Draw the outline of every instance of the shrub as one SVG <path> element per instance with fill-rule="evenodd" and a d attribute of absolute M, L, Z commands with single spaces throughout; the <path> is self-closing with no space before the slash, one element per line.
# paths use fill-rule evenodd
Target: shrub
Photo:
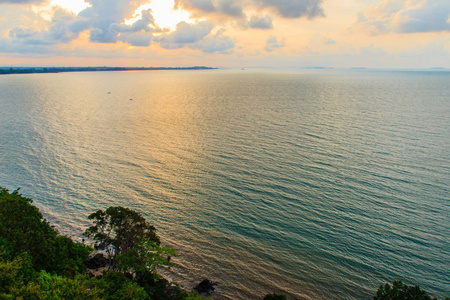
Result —
<path fill-rule="evenodd" d="M 113 299 L 130 300 L 140 300 L 151 299 L 143 287 L 139 286 L 139 284 L 130 279 L 121 272 L 110 271 L 100 278 L 98 278 L 91 280 L 91 286 L 92 286 L 102 291 L 100 293 L 101 298 L 115 300 Z"/>
<path fill-rule="evenodd" d="M 268 294 L 262 299 L 265 300 L 285 300 L 287 299 L 285 295 L 281 295 L 273 293 L 274 294 Z"/>
<path fill-rule="evenodd" d="M 48 221 L 44 219 L 38 208 L 32 205 L 32 199 L 24 197 L 17 190 L 11 193 L 7 189 L 0 187 L 0 249 L 2 257 L 6 260 L 11 260 L 23 253 L 29 253 L 33 266 L 37 270 L 45 270 L 49 272 L 55 272 L 61 275 L 84 271 L 85 267 L 83 262 L 89 255 L 91 249 L 83 244 L 77 243 L 66 237 L 58 235 L 57 231 L 51 227 Z"/>
<path fill-rule="evenodd" d="M 373 298 L 373 300 L 438 300 L 435 298 L 430 296 L 427 292 L 423 290 L 418 286 L 409 286 L 404 284 L 400 281 L 394 281 L 392 286 L 389 284 L 381 285 L 378 290 L 376 294 Z M 449 300 L 449 298 L 445 297 L 446 300 Z"/>
<path fill-rule="evenodd" d="M 39 274 L 35 281 L 30 282 L 29 284 L 12 290 L 11 295 L 13 299 L 28 299 L 32 300 L 47 299 L 57 299 L 74 300 L 78 299 L 93 300 L 101 299 L 100 298 L 101 291 L 88 285 L 88 280 L 86 277 L 79 275 L 72 279 L 50 274 L 43 270 Z"/>

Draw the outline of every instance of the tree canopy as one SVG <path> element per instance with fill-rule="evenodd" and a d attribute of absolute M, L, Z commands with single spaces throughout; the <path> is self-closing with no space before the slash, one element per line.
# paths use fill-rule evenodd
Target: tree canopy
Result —
<path fill-rule="evenodd" d="M 174 283 L 170 283 L 155 271 L 155 265 L 170 265 L 170 256 L 176 255 L 172 249 L 161 246 L 155 228 L 146 221 L 139 213 L 124 207 L 111 207 L 103 211 L 99 210 L 88 217 L 95 224 L 86 230 L 86 234 L 94 239 L 96 248 L 110 251 L 115 267 L 91 279 L 85 265 L 92 248 L 80 243 L 76 243 L 69 238 L 58 234 L 43 217 L 38 208 L 32 205 L 32 199 L 21 196 L 18 190 L 11 193 L 5 188 L 0 187 L 0 299 L 110 299 L 197 300 L 202 299 L 194 292 L 187 292 Z"/>
<path fill-rule="evenodd" d="M 404 284 L 400 281 L 394 281 L 392 285 L 388 284 L 382 285 L 381 284 L 376 294 L 373 298 L 373 300 L 437 300 L 437 298 L 431 297 L 427 292 L 423 290 L 418 286 L 409 286 Z M 449 297 L 444 296 L 444 300 L 450 300 Z"/>
<path fill-rule="evenodd" d="M 91 250 L 85 245 L 80 243 L 76 243 L 69 238 L 58 234 L 58 233 L 41 214 L 38 208 L 32 205 L 33 200 L 22 196 L 17 189 L 11 193 L 5 188 L 0 187 L 0 253 L 5 259 L 12 260 L 22 253 L 28 253 L 36 270 L 44 269 L 49 272 L 55 272 L 62 275 L 68 272 L 77 272 L 85 270 L 83 262 L 88 256 Z"/>
<path fill-rule="evenodd" d="M 117 207 L 110 207 L 104 211 L 100 210 L 88 216 L 88 219 L 92 220 L 94 224 L 85 231 L 84 235 L 95 240 L 95 248 L 101 250 L 106 250 L 110 263 L 110 267 L 114 268 L 118 267 L 117 262 L 119 258 L 124 258 L 129 263 L 134 259 L 129 256 L 133 253 L 135 258 L 134 262 L 138 263 L 138 258 L 140 258 L 143 264 L 144 257 L 147 253 L 162 252 L 167 248 L 160 248 L 160 239 L 156 233 L 155 227 L 147 222 L 145 218 L 137 212 L 124 207 L 119 206 Z"/>

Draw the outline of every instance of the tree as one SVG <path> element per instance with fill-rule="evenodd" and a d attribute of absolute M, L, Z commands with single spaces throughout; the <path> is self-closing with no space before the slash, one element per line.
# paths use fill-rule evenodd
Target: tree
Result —
<path fill-rule="evenodd" d="M 56 299 L 75 300 L 79 299 L 92 300 L 100 300 L 102 291 L 92 284 L 90 282 L 84 275 L 78 275 L 73 279 L 60 276 L 54 274 L 50 274 L 42 270 L 34 280 L 25 285 L 22 285 L 12 290 L 10 294 L 5 297 L 7 299 L 27 299 L 31 300 L 50 299 Z M 120 298 L 123 299 L 131 299 L 129 298 Z"/>
<path fill-rule="evenodd" d="M 170 283 L 155 271 L 155 266 L 170 265 L 170 257 L 176 255 L 173 249 L 162 247 L 155 229 L 137 212 L 121 207 L 112 207 L 104 211 L 98 211 L 88 217 L 95 223 L 84 233 L 96 240 L 97 249 L 105 249 L 111 254 L 110 261 L 113 261 L 115 270 L 110 270 L 101 277 L 89 279 L 84 272 L 86 268 L 84 262 L 93 249 L 80 243 L 75 243 L 69 238 L 58 234 L 43 217 L 37 208 L 31 204 L 32 200 L 19 194 L 18 190 L 11 193 L 6 189 L 0 187 L 0 299 L 89 299 L 93 300 L 112 299 L 197 300 L 201 299 L 196 294 L 185 291 L 175 284 Z"/>
<path fill-rule="evenodd" d="M 4 260 L 0 255 L 0 299 L 4 299 L 11 291 L 15 289 L 28 284 L 33 278 L 36 272 L 33 268 L 31 258 L 27 253 L 22 253 L 11 261 Z"/>
<path fill-rule="evenodd" d="M 152 300 L 206 300 L 194 292 L 188 292 L 184 290 L 178 285 L 172 282 L 170 282 L 156 272 L 152 272 L 149 270 L 145 270 L 147 271 L 137 273 L 135 278 L 138 284 L 145 289 L 148 294 Z"/>
<path fill-rule="evenodd" d="M 152 242 L 155 247 L 160 245 L 160 240 L 156 233 L 155 227 L 149 224 L 144 217 L 135 211 L 130 209 L 118 206 L 119 207 L 110 207 L 105 211 L 99 210 L 88 217 L 94 224 L 85 231 L 84 235 L 95 240 L 95 248 L 101 250 L 105 250 L 108 256 L 110 268 L 117 269 L 117 257 L 122 256 L 126 253 L 133 253 L 137 256 L 136 261 L 139 261 L 139 257 L 143 255 L 146 247 L 140 245 L 144 242 Z M 130 257 L 126 259 L 130 262 Z"/>
<path fill-rule="evenodd" d="M 83 262 L 88 256 L 91 251 L 91 249 L 83 244 L 74 242 L 69 238 L 59 235 L 57 231 L 51 227 L 48 221 L 44 219 L 38 208 L 32 205 L 33 200 L 22 196 L 17 189 L 11 193 L 5 188 L 0 187 L 0 250 L 2 258 L 7 261 L 11 261 L 16 257 L 23 253 L 28 253 L 31 258 L 33 267 L 37 270 L 45 269 L 48 272 L 55 272 L 61 275 L 66 275 L 67 273 L 82 272 L 85 268 Z"/>
<path fill-rule="evenodd" d="M 89 284 L 93 288 L 99 290 L 99 295 L 101 299 L 122 300 L 143 300 L 150 299 L 148 294 L 143 287 L 139 286 L 139 284 L 133 280 L 128 278 L 121 272 L 110 271 L 101 277 L 92 279 Z"/>
<path fill-rule="evenodd" d="M 167 266 L 172 265 L 170 261 L 172 256 L 177 256 L 176 252 L 172 249 L 167 247 L 162 247 L 154 242 L 152 241 L 139 241 L 133 248 L 126 252 L 121 254 L 117 255 L 117 267 L 121 270 L 125 272 L 134 273 L 144 272 L 147 270 L 154 271 L 156 266 Z"/>
<path fill-rule="evenodd" d="M 12 251 L 10 251 L 13 256 L 22 252 L 27 252 L 33 256 L 33 265 L 37 265 L 40 268 L 46 268 L 52 248 L 51 241 L 56 237 L 57 233 L 42 216 L 37 207 L 30 204 L 34 201 L 19 194 L 19 189 L 11 193 L 6 189 L 0 187 L 0 237 L 8 244 Z"/>
<path fill-rule="evenodd" d="M 421 290 L 419 286 L 409 286 L 404 284 L 400 281 L 394 281 L 391 287 L 391 284 L 380 285 L 380 286 L 376 294 L 373 298 L 373 300 L 437 300 L 436 298 L 432 297 L 425 291 Z M 445 296 L 445 300 L 449 300 L 449 298 Z"/>
<path fill-rule="evenodd" d="M 287 299 L 285 295 L 281 295 L 274 293 L 273 294 L 269 294 L 265 295 L 266 296 L 262 299 L 265 300 L 285 300 Z"/>

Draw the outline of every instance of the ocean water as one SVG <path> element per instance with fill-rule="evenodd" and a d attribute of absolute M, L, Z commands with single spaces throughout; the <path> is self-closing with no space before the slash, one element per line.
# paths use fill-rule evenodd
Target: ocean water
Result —
<path fill-rule="evenodd" d="M 177 249 L 176 265 L 165 275 L 189 288 L 206 277 L 219 282 L 215 299 L 260 299 L 269 292 L 285 293 L 291 299 L 370 299 L 380 284 L 398 279 L 410 284 L 417 284 L 437 297 L 450 291 L 450 71 L 300 70 L 203 70 L 199 71 L 150 71 L 13 75 L 0 77 L 0 185 L 11 190 L 20 187 L 23 195 L 33 198 L 45 215 L 63 233 L 77 239 L 88 225 L 87 216 L 93 211 L 115 205 L 127 206 L 143 214 L 156 226 L 164 244 Z"/>

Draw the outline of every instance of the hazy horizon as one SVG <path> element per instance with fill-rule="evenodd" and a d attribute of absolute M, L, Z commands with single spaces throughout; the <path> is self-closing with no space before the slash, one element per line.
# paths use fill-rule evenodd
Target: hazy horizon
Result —
<path fill-rule="evenodd" d="M 162 68 L 173 69 L 182 68 L 195 70 L 196 67 L 202 68 L 204 67 L 210 69 L 257 69 L 289 70 L 314 69 L 321 70 L 319 69 L 328 70 L 362 70 L 399 71 L 403 70 L 410 71 L 424 71 L 428 70 L 433 71 L 449 71 L 450 67 L 442 67 L 438 66 L 430 67 L 406 67 L 402 68 L 398 67 L 360 67 L 356 66 L 352 67 L 340 67 L 318 66 L 296 66 L 290 67 L 268 66 L 260 66 L 256 65 L 252 66 L 239 66 L 231 67 L 221 66 L 199 65 L 173 66 L 168 67 L 163 65 L 159 66 L 145 65 L 147 66 L 126 66 L 104 65 L 81 65 L 77 66 L 73 65 L 29 65 L 25 64 L 23 65 L 17 64 L 19 65 L 0 65 L 1 69 L 10 68 L 125 68 L 136 69 L 143 68 L 146 72 L 145 68 L 156 68 L 154 69 Z M 125 70 L 117 70 L 120 71 L 127 71 Z"/>

